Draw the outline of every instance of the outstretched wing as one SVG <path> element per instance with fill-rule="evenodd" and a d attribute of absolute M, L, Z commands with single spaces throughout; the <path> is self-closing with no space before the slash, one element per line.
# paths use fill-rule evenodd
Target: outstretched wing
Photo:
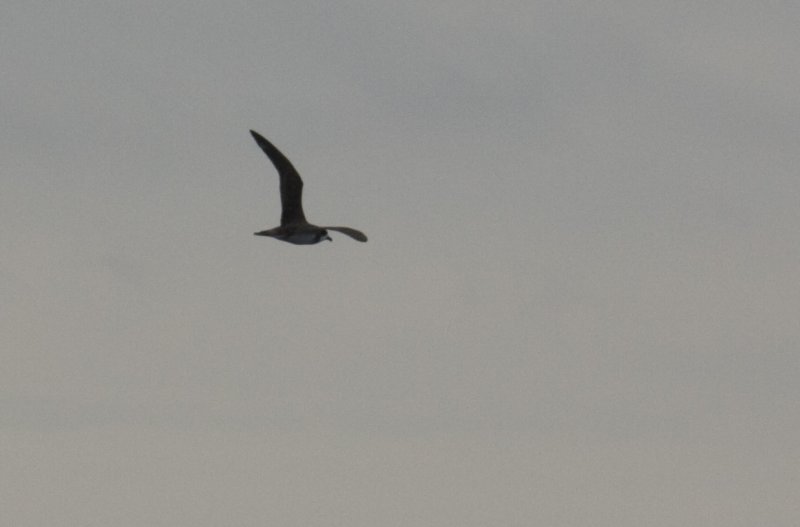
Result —
<path fill-rule="evenodd" d="M 337 231 L 347 235 L 356 240 L 362 242 L 367 242 L 367 236 L 360 231 L 347 227 L 336 227 L 326 226 L 325 229 L 330 230 Z"/>
<path fill-rule="evenodd" d="M 302 207 L 302 193 L 303 183 L 299 174 L 288 159 L 272 144 L 257 132 L 249 130 L 257 143 L 269 158 L 279 173 L 281 202 L 282 206 L 281 225 L 306 222 Z"/>

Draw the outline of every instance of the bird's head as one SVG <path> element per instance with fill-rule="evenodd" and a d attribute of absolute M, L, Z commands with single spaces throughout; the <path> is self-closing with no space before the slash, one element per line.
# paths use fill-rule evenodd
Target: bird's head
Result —
<path fill-rule="evenodd" d="M 325 240 L 332 241 L 332 239 L 329 235 L 327 231 L 323 229 L 320 235 L 320 241 Z"/>

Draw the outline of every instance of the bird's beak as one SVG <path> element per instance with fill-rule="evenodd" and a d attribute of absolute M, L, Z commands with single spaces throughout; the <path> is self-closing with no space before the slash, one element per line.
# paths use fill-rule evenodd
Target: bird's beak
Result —
<path fill-rule="evenodd" d="M 332 241 L 332 238 L 328 235 L 326 235 L 325 238 L 326 239 L 329 241 Z"/>

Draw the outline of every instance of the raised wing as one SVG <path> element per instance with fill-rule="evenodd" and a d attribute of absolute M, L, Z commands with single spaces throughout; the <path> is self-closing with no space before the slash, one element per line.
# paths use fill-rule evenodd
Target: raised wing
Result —
<path fill-rule="evenodd" d="M 288 159 L 272 144 L 257 132 L 249 130 L 257 143 L 269 158 L 279 173 L 281 202 L 282 206 L 281 225 L 306 222 L 302 207 L 302 193 L 303 183 L 299 174 Z"/>
<path fill-rule="evenodd" d="M 362 242 L 367 242 L 367 236 L 360 231 L 347 227 L 334 227 L 328 226 L 324 229 L 330 230 L 337 231 L 347 235 L 356 240 Z"/>

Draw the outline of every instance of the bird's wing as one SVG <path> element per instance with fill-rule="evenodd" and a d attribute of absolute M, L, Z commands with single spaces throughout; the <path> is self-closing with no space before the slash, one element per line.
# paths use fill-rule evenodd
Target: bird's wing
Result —
<path fill-rule="evenodd" d="M 367 242 L 367 236 L 360 231 L 347 227 L 337 227 L 326 226 L 325 229 L 336 231 L 343 233 L 358 241 L 363 242 Z"/>
<path fill-rule="evenodd" d="M 257 143 L 270 159 L 279 173 L 281 202 L 282 206 L 281 225 L 306 222 L 302 207 L 302 193 L 303 183 L 299 174 L 288 159 L 271 143 L 257 132 L 250 130 L 251 134 Z"/>

